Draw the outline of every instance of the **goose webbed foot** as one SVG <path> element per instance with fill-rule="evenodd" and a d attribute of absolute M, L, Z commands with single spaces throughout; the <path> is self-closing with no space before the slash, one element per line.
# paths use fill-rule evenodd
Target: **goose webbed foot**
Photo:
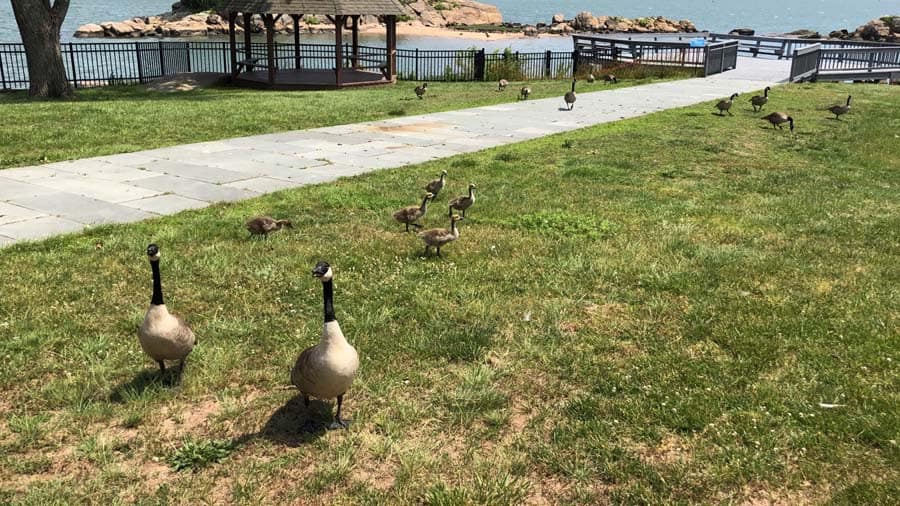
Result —
<path fill-rule="evenodd" d="M 341 418 L 342 399 L 343 395 L 337 396 L 337 409 L 332 423 L 327 426 L 328 430 L 337 430 L 350 428 L 349 427 L 351 420 L 345 420 Z"/>

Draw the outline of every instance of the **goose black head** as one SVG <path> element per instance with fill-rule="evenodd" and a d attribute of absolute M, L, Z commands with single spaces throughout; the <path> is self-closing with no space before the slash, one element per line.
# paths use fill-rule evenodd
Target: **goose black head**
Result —
<path fill-rule="evenodd" d="M 474 183 L 471 183 L 470 182 L 469 187 L 470 190 L 478 188 L 476 187 L 478 186 Z"/>
<path fill-rule="evenodd" d="M 151 243 L 153 244 L 148 245 L 146 252 L 151 262 L 159 261 L 160 257 L 160 249 L 155 243 Z"/>
<path fill-rule="evenodd" d="M 443 175 L 441 176 L 447 176 L 448 174 L 449 173 L 445 170 L 442 170 L 441 174 Z"/>
<path fill-rule="evenodd" d="M 323 282 L 330 281 L 333 277 L 333 272 L 330 265 L 324 261 L 319 261 L 315 267 L 312 271 L 312 276 L 319 278 Z"/>
<path fill-rule="evenodd" d="M 738 93 L 734 93 L 730 98 L 730 100 L 733 100 L 739 96 L 739 94 Z"/>

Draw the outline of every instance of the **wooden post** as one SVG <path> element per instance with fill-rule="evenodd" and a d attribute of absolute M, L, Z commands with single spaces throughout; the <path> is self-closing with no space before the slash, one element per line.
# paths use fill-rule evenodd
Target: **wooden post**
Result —
<path fill-rule="evenodd" d="M 354 69 L 359 69 L 359 23 L 360 15 L 355 15 L 351 17 L 352 23 L 351 30 L 352 28 L 352 65 Z"/>
<path fill-rule="evenodd" d="M 391 15 L 386 17 L 386 31 L 388 72 L 391 82 L 396 82 L 397 70 L 397 51 L 396 28 L 396 16 Z"/>
<path fill-rule="evenodd" d="M 344 18 L 341 14 L 334 17 L 335 33 L 335 82 L 337 87 L 341 87 L 343 83 L 342 66 L 343 68 L 343 50 L 342 31 Z"/>
<path fill-rule="evenodd" d="M 237 12 L 229 12 L 229 46 L 231 66 L 231 76 L 235 77 L 237 73 L 237 58 L 236 35 L 236 22 Z"/>
<path fill-rule="evenodd" d="M 266 41 L 267 53 L 268 81 L 270 85 L 274 85 L 276 72 L 275 62 L 274 27 L 274 19 L 272 14 L 265 14 Z"/>
<path fill-rule="evenodd" d="M 300 43 L 300 31 L 299 22 L 302 15 L 292 14 L 291 17 L 293 21 L 294 29 L 294 43 L 295 69 L 299 70 L 302 66 L 301 58 Z"/>
<path fill-rule="evenodd" d="M 244 50 L 245 60 L 252 60 L 251 22 L 252 24 L 252 13 L 243 13 L 244 29 Z M 252 67 L 246 66 L 248 71 L 252 70 Z"/>

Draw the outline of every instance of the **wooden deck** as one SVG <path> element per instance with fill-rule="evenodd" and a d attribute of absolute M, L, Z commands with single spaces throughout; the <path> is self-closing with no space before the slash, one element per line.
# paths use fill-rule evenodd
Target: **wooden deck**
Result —
<path fill-rule="evenodd" d="M 276 73 L 275 84 L 271 85 L 268 80 L 268 74 L 266 70 L 242 73 L 230 80 L 231 84 L 244 87 L 286 90 L 324 90 L 348 87 L 380 85 L 391 84 L 390 80 L 384 78 L 383 74 L 377 71 L 368 71 L 345 68 L 342 72 L 342 83 L 340 87 L 336 83 L 334 70 L 284 70 Z"/>

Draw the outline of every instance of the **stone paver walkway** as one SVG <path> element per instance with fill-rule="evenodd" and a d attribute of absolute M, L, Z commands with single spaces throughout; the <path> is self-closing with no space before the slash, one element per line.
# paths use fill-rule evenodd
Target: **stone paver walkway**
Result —
<path fill-rule="evenodd" d="M 744 94 L 783 80 L 788 68 L 781 62 L 753 63 L 752 59 L 742 58 L 738 70 L 705 79 L 693 79 L 602 91 L 604 84 L 583 85 L 574 111 L 564 110 L 561 97 L 363 123 L 207 142 L 0 171 L 0 245 L 75 231 L 97 224 L 130 222 L 205 206 L 218 201 L 235 201 L 278 190 L 330 181 L 379 169 L 398 167 L 521 141 L 725 97 L 735 92 Z M 753 64 L 765 72 L 751 72 Z"/>

